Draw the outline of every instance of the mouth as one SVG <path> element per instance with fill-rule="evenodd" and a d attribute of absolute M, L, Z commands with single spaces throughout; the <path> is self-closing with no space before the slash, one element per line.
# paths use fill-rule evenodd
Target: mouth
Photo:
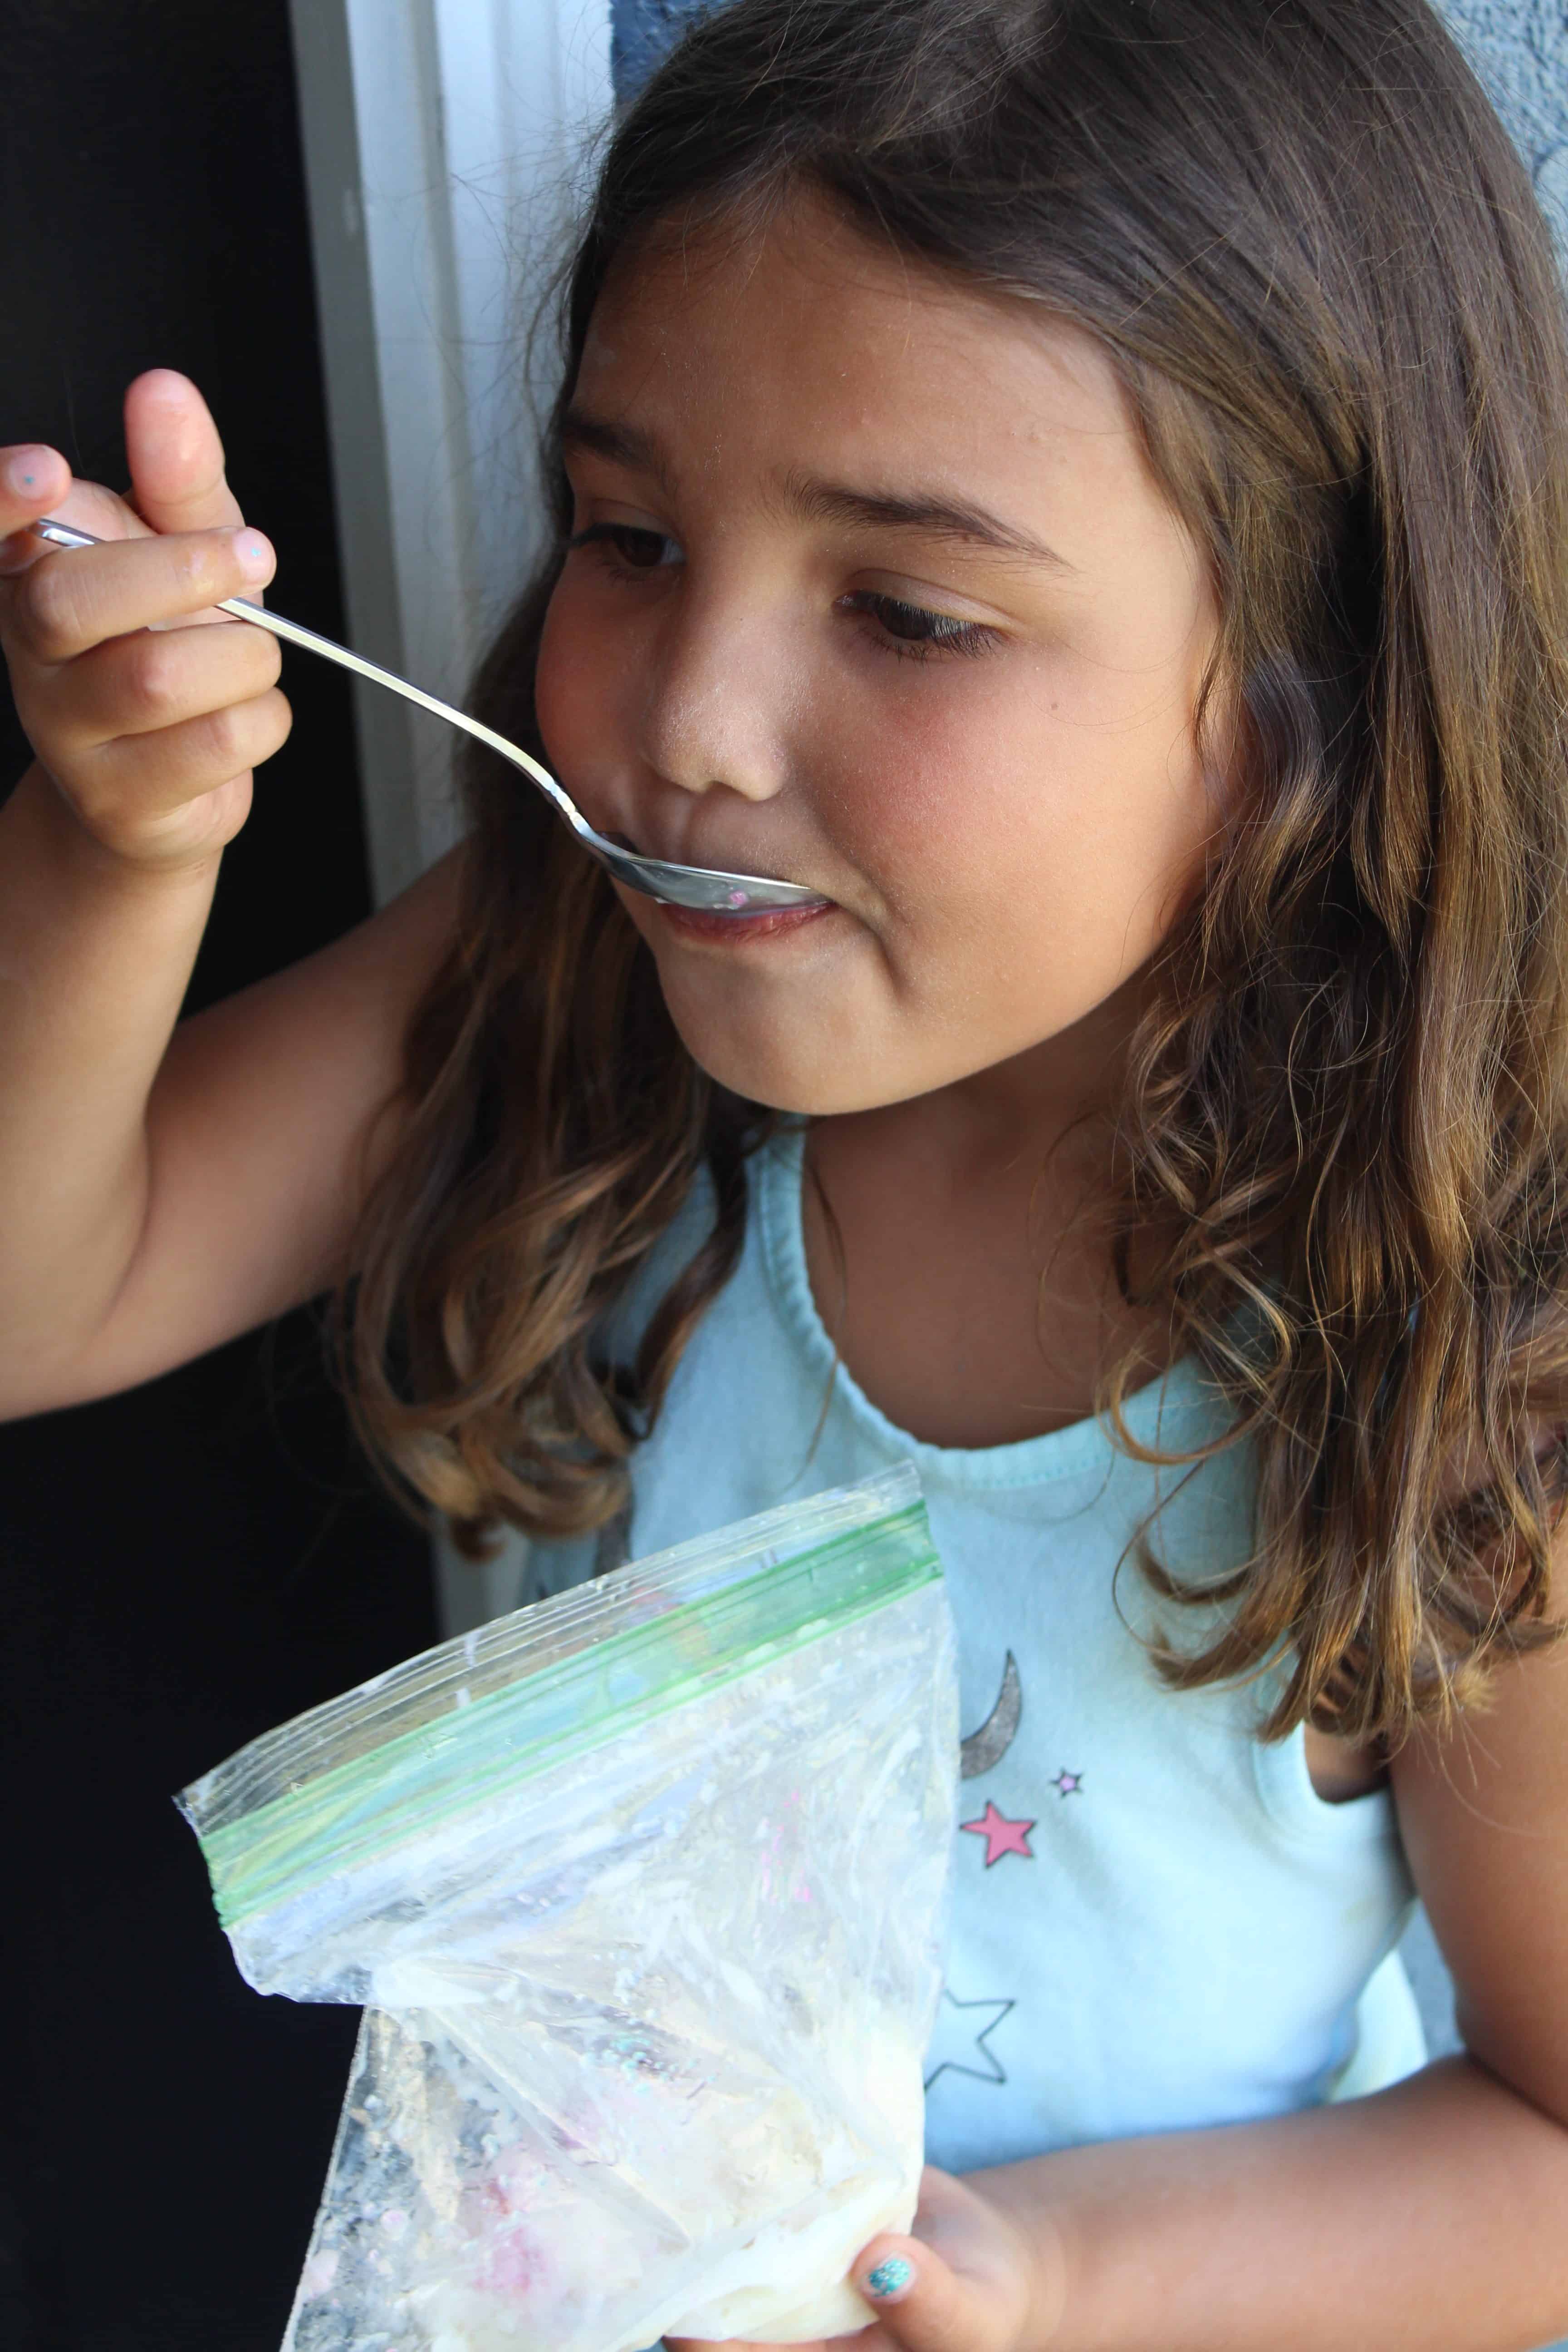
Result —
<path fill-rule="evenodd" d="M 837 911 L 832 902 L 825 899 L 809 906 L 728 913 L 700 911 L 659 900 L 650 902 L 658 919 L 678 939 L 695 944 L 712 944 L 730 949 L 756 945 L 797 932 Z"/>

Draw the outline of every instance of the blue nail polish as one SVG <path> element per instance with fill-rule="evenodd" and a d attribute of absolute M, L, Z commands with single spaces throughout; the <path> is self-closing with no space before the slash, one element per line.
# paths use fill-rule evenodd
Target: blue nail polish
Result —
<path fill-rule="evenodd" d="M 889 2257 L 876 2267 L 868 2276 L 867 2286 L 869 2293 L 879 2297 L 887 2297 L 903 2289 L 913 2277 L 912 2266 L 902 2257 Z"/>

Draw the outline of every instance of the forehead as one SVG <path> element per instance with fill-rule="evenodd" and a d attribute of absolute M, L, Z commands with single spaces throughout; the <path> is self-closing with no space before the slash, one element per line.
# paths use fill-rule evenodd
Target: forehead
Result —
<path fill-rule="evenodd" d="M 1103 349 L 1089 332 L 1024 299 L 994 295 L 864 237 L 816 199 L 800 196 L 762 226 L 727 218 L 692 229 L 665 223 L 616 259 L 591 318 L 575 391 L 583 407 L 658 436 L 677 476 L 738 477 L 749 468 L 827 466 L 967 483 L 1070 494 L 1080 500 L 1163 507 L 1147 468 L 1125 392 Z"/>

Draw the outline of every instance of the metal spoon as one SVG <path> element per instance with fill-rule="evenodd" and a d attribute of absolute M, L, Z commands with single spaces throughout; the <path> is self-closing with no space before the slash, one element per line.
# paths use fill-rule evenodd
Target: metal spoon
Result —
<path fill-rule="evenodd" d="M 769 877 L 697 867 L 644 856 L 599 834 L 587 824 L 560 783 L 526 751 L 486 726 L 377 665 L 301 625 L 242 598 L 220 600 L 221 610 L 267 629 L 284 641 L 321 656 L 393 691 L 480 740 L 527 775 L 549 800 L 584 845 L 616 878 L 658 900 L 720 915 L 743 916 L 766 910 L 826 904 L 821 895 L 802 885 Z M 93 535 L 48 517 L 32 523 L 34 532 L 50 544 L 75 549 L 103 543 Z"/>

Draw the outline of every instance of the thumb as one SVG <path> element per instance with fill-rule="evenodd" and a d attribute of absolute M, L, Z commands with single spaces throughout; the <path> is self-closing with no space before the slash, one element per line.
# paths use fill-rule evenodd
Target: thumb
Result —
<path fill-rule="evenodd" d="M 873 2242 L 855 2269 L 855 2285 L 878 2314 L 879 2336 L 903 2352 L 1010 2352 L 1018 2339 L 1019 2314 L 1007 2307 L 1009 2298 L 996 2295 L 990 2282 L 957 2273 L 932 2247 L 910 2237 L 886 2236 Z"/>
<path fill-rule="evenodd" d="M 226 479 L 224 449 L 207 405 L 194 383 L 174 370 L 153 369 L 134 379 L 124 397 L 124 429 L 132 484 L 131 501 L 144 520 L 156 531 L 193 531 L 243 522 L 243 514 Z"/>

